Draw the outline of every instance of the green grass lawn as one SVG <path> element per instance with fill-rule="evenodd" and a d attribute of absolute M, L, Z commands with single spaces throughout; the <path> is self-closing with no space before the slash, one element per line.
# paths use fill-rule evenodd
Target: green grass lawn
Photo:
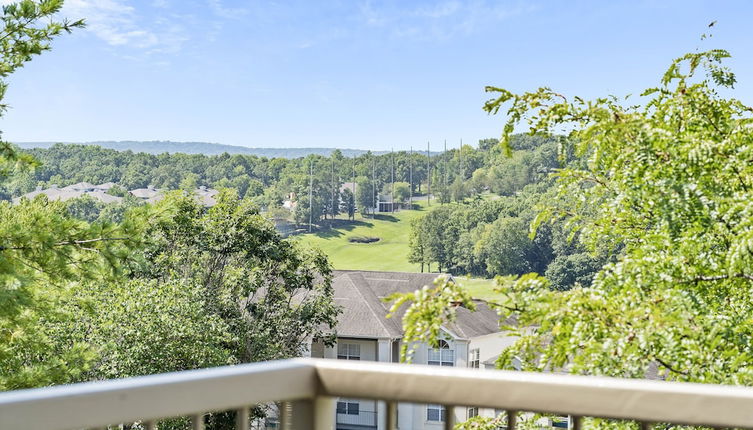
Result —
<path fill-rule="evenodd" d="M 458 276 L 454 276 L 455 280 L 462 286 L 470 292 L 473 298 L 491 301 L 497 301 L 501 298 L 500 294 L 494 291 L 496 284 L 494 279 L 472 278 Z"/>
<path fill-rule="evenodd" d="M 379 214 L 373 219 L 369 216 L 362 218 L 359 214 L 354 223 L 343 219 L 338 219 L 332 229 L 324 228 L 317 232 L 296 236 L 292 239 L 306 245 L 320 249 L 328 256 L 335 269 L 344 270 L 362 270 L 408 272 L 420 272 L 420 265 L 408 262 L 410 224 L 411 219 L 420 216 L 433 208 L 438 207 L 438 203 L 432 202 L 432 206 L 428 207 L 426 201 L 416 202 L 418 210 L 405 210 L 391 214 Z M 493 290 L 495 284 L 494 280 L 462 277 L 456 277 L 459 283 L 469 289 L 474 298 L 493 300 L 500 297 Z M 379 241 L 372 243 L 351 243 L 347 239 L 354 236 L 369 237 L 378 237 Z"/>
<path fill-rule="evenodd" d="M 318 232 L 297 236 L 294 240 L 320 249 L 329 257 L 335 269 L 340 269 L 409 272 L 420 272 L 420 265 L 408 262 L 410 221 L 430 210 L 425 200 L 415 204 L 420 208 L 416 210 L 405 210 L 389 214 L 379 214 L 373 219 L 369 216 L 363 218 L 357 214 L 355 223 L 338 219 L 336 225 L 331 229 L 324 228 Z M 351 243 L 347 239 L 354 236 L 378 237 L 380 241 L 372 243 Z M 432 207 L 436 207 L 437 203 L 432 202 Z"/>

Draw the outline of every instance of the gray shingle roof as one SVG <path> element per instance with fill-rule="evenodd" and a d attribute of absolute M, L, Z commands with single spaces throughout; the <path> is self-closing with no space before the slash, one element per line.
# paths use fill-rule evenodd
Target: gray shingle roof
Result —
<path fill-rule="evenodd" d="M 134 189 L 129 192 L 136 197 L 144 199 L 149 199 L 155 197 L 160 194 L 162 190 L 151 187 L 143 188 Z"/>
<path fill-rule="evenodd" d="M 81 182 L 70 185 L 61 188 L 62 190 L 71 191 L 92 191 L 96 189 L 97 187 L 96 185 L 86 182 Z"/>
<path fill-rule="evenodd" d="M 194 193 L 199 203 L 207 207 L 211 207 L 217 204 L 216 197 L 220 191 L 210 188 L 201 187 L 194 190 Z"/>
<path fill-rule="evenodd" d="M 105 203 L 109 203 L 120 202 L 123 198 L 110 195 L 102 191 L 86 191 L 63 188 L 49 188 L 47 189 L 35 191 L 25 194 L 21 197 L 13 199 L 13 203 L 16 204 L 20 202 L 21 198 L 25 198 L 32 199 L 41 194 L 46 195 L 49 200 L 55 200 L 66 201 L 68 200 L 82 197 L 86 195 Z"/>
<path fill-rule="evenodd" d="M 116 203 L 122 201 L 122 197 L 114 196 L 106 193 L 105 191 L 97 190 L 98 191 L 89 192 L 85 194 L 88 195 L 104 203 Z"/>
<path fill-rule="evenodd" d="M 402 319 L 407 306 L 402 306 L 393 318 L 385 318 L 391 304 L 381 300 L 396 292 L 405 293 L 412 292 L 432 283 L 438 275 L 429 273 L 375 272 L 365 271 L 334 271 L 333 284 L 336 304 L 342 307 L 342 312 L 339 317 L 337 329 L 338 335 L 344 337 L 400 338 L 403 334 Z M 456 310 L 457 319 L 454 323 L 446 324 L 445 328 L 457 337 L 466 339 L 499 332 L 499 315 L 483 301 L 476 301 L 477 311 L 473 312 L 461 307 Z"/>

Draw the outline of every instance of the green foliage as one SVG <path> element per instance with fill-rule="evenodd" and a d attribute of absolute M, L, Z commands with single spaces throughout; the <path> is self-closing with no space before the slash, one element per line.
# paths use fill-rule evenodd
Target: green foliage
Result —
<path fill-rule="evenodd" d="M 561 369 L 577 373 L 644 378 L 652 365 L 658 365 L 660 374 L 671 380 L 753 385 L 753 352 L 747 339 L 753 334 L 753 305 L 749 293 L 753 277 L 752 264 L 753 163 L 750 108 L 738 101 L 721 97 L 716 88 L 733 86 L 735 76 L 720 64 L 729 54 L 718 50 L 689 54 L 674 61 L 657 87 L 644 91 L 642 104 L 624 107 L 614 98 L 570 101 L 548 89 L 518 96 L 500 89 L 501 96 L 486 106 L 493 113 L 505 102 L 511 101 L 503 144 L 517 121 L 527 120 L 535 133 L 568 127 L 573 130 L 563 149 L 588 156 L 587 164 L 563 169 L 559 174 L 557 199 L 552 200 L 535 225 L 562 218 L 590 250 L 622 248 L 618 260 L 603 267 L 590 285 L 565 292 L 551 291 L 547 281 L 534 275 L 508 280 L 501 287 L 511 303 L 504 316 L 516 315 L 521 327 L 538 326 L 537 332 L 519 332 L 521 339 L 501 356 L 499 364 L 508 367 L 513 356 L 521 357 L 525 367 L 532 370 Z"/>
<path fill-rule="evenodd" d="M 411 194 L 410 189 L 409 183 L 405 182 L 395 182 L 393 186 L 394 194 L 393 198 L 395 202 L 401 203 L 405 203 L 408 201 Z"/>
<path fill-rule="evenodd" d="M 501 141 L 501 150 L 515 157 L 512 132 L 519 122 L 527 121 L 536 140 L 561 129 L 572 130 L 566 138 L 558 138 L 563 168 L 557 172 L 556 192 L 543 192 L 538 200 L 539 214 L 530 218 L 534 244 L 544 236 L 554 257 L 546 271 L 548 279 L 535 273 L 499 278 L 501 320 L 517 322 L 506 329 L 519 338 L 515 344 L 501 352 L 497 365 L 512 369 L 514 360 L 528 371 L 561 371 L 579 374 L 642 378 L 656 375 L 668 380 L 741 385 L 753 385 L 753 350 L 749 341 L 753 332 L 753 303 L 750 292 L 753 280 L 753 146 L 751 108 L 734 99 L 721 97 L 719 88 L 731 88 L 736 77 L 720 64 L 728 53 L 716 50 L 685 55 L 673 62 L 658 87 L 644 91 L 640 104 L 625 106 L 615 97 L 586 101 L 576 97 L 572 101 L 546 88 L 520 95 L 498 88 L 487 89 L 500 95 L 485 106 L 493 114 L 509 102 L 508 119 Z M 433 340 L 456 291 L 435 290 L 431 293 L 397 297 L 401 306 L 411 301 L 407 330 L 414 330 L 412 339 Z M 635 424 L 589 418 L 584 425 L 602 428 L 634 428 Z M 477 418 L 460 428 L 495 428 L 501 422 L 497 419 Z M 507 225 L 492 231 L 502 234 L 503 243 L 518 243 L 521 234 L 504 235 L 522 227 Z M 502 224 L 527 214 L 512 205 L 500 211 Z"/>
<path fill-rule="evenodd" d="M 88 195 L 83 195 L 81 197 L 69 200 L 65 202 L 69 213 L 72 217 L 89 222 L 93 222 L 98 219 L 102 210 L 105 206 L 105 204 L 94 198 Z"/>
<path fill-rule="evenodd" d="M 350 220 L 354 220 L 355 216 L 356 208 L 356 203 L 355 196 L 350 188 L 345 188 L 341 194 L 340 211 L 341 212 L 346 214 Z"/>
<path fill-rule="evenodd" d="M 90 224 L 71 217 L 65 204 L 60 202 L 49 202 L 42 196 L 32 201 L 24 199 L 20 204 L 13 206 L 6 202 L 0 203 L 0 389 L 12 389 L 69 382 L 78 379 L 90 366 L 95 354 L 86 343 L 73 342 L 61 347 L 58 340 L 42 322 L 71 325 L 78 315 L 65 309 L 63 304 L 72 299 L 72 290 L 78 282 L 109 282 L 121 276 L 124 262 L 133 248 L 140 246 L 143 229 L 141 222 L 125 222 L 119 225 L 96 223 Z M 151 217 L 147 213 L 141 213 L 141 219 L 145 221 Z"/>
<path fill-rule="evenodd" d="M 208 313 L 205 292 L 198 284 L 172 280 L 163 281 L 137 279 L 110 283 L 82 283 L 73 289 L 73 300 L 67 303 L 71 313 L 79 315 L 72 327 L 55 327 L 59 340 L 71 336 L 79 343 L 91 345 L 96 350 L 98 358 L 82 378 L 95 380 L 127 377 L 232 364 L 238 363 L 238 359 L 227 346 L 239 342 L 223 319 L 217 315 Z"/>
<path fill-rule="evenodd" d="M 362 215 L 366 215 L 374 206 L 375 200 L 375 195 L 373 182 L 367 176 L 360 176 L 356 178 L 356 203 L 358 210 Z"/>
<path fill-rule="evenodd" d="M 239 199 L 233 190 L 222 190 L 217 197 L 217 204 L 206 211 L 191 197 L 178 192 L 168 195 L 156 208 L 171 215 L 152 225 L 146 233 L 150 240 L 143 252 L 143 265 L 134 268 L 135 278 L 169 283 L 178 282 L 199 290 L 206 303 L 203 310 L 208 318 L 216 318 L 225 325 L 236 342 L 227 342 L 236 362 L 250 362 L 292 357 L 302 354 L 306 339 L 322 339 L 330 343 L 338 311 L 332 301 L 331 269 L 325 256 L 318 252 L 305 250 L 282 238 L 249 199 Z"/>
<path fill-rule="evenodd" d="M 448 191 L 450 198 L 456 202 L 463 202 L 468 195 L 468 187 L 464 179 L 458 176 L 455 180 L 450 186 Z"/>
<path fill-rule="evenodd" d="M 551 283 L 552 289 L 564 290 L 568 289 L 574 285 L 580 285 L 586 287 L 590 286 L 594 276 L 604 265 L 604 261 L 594 257 L 591 253 L 585 252 L 580 253 L 560 255 L 554 258 L 552 262 L 548 265 L 545 272 L 545 276 Z"/>
<path fill-rule="evenodd" d="M 118 197 L 125 197 L 129 194 L 127 190 L 125 190 L 122 186 L 116 185 L 112 186 L 107 192 L 107 194 L 112 195 Z"/>
<path fill-rule="evenodd" d="M 412 263 L 417 263 L 421 265 L 421 272 L 424 272 L 424 264 L 430 264 L 431 260 L 426 241 L 426 234 L 423 228 L 423 217 L 416 217 L 410 221 L 410 229 L 409 242 L 410 252 L 408 256 L 408 261 Z"/>
<path fill-rule="evenodd" d="M 527 224 L 522 218 L 512 217 L 501 217 L 491 224 L 486 225 L 481 237 L 475 245 L 474 258 L 484 262 L 488 272 L 494 274 L 522 274 L 535 270 L 533 266 L 534 262 L 533 254 L 535 250 L 535 244 L 529 239 Z"/>

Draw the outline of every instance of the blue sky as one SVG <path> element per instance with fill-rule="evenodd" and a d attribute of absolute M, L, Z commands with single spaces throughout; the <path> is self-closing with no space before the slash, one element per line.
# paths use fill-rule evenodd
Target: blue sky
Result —
<path fill-rule="evenodd" d="M 734 55 L 729 64 L 739 76 L 735 96 L 753 105 L 753 37 L 750 32 L 753 2 L 743 1 L 462 1 L 363 1 L 141 0 L 66 0 L 65 15 L 72 18 L 86 17 L 89 28 L 56 40 L 52 51 L 39 56 L 12 77 L 5 101 L 12 106 L 0 123 L 4 139 L 17 141 L 159 140 L 212 142 L 257 147 L 328 147 L 376 149 L 424 147 L 429 140 L 437 150 L 445 138 L 450 146 L 500 134 L 503 117 L 490 117 L 483 110 L 485 84 L 523 92 L 545 84 L 565 94 L 592 97 L 610 94 L 625 95 L 655 85 L 672 58 L 699 48 L 726 48 Z M 711 20 L 717 20 L 713 38 L 701 43 L 699 37 Z"/>

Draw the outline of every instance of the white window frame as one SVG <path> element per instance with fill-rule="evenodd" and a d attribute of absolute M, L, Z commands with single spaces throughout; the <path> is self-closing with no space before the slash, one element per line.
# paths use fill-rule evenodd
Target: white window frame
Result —
<path fill-rule="evenodd" d="M 480 368 L 480 348 L 470 349 L 468 365 L 471 368 L 476 368 L 476 369 Z"/>
<path fill-rule="evenodd" d="M 447 411 L 442 405 L 434 404 L 427 404 L 426 411 L 426 422 L 446 422 L 446 415 Z M 437 420 L 430 416 L 432 413 L 436 414 Z"/>
<path fill-rule="evenodd" d="M 347 360 L 361 360 L 360 349 L 361 344 L 353 343 L 342 343 L 338 342 L 337 347 L 337 358 Z"/>
<path fill-rule="evenodd" d="M 479 408 L 477 407 L 468 407 L 467 410 L 467 419 L 470 419 L 479 415 Z"/>
<path fill-rule="evenodd" d="M 358 400 L 348 399 L 338 399 L 336 407 L 336 413 L 342 415 L 360 415 L 360 403 Z"/>
<path fill-rule="evenodd" d="M 451 349 L 448 342 L 440 339 L 438 343 L 439 343 L 438 348 L 429 348 L 427 355 L 427 364 L 431 365 L 448 366 L 455 366 L 455 350 Z M 432 357 L 433 354 L 436 357 Z"/>

